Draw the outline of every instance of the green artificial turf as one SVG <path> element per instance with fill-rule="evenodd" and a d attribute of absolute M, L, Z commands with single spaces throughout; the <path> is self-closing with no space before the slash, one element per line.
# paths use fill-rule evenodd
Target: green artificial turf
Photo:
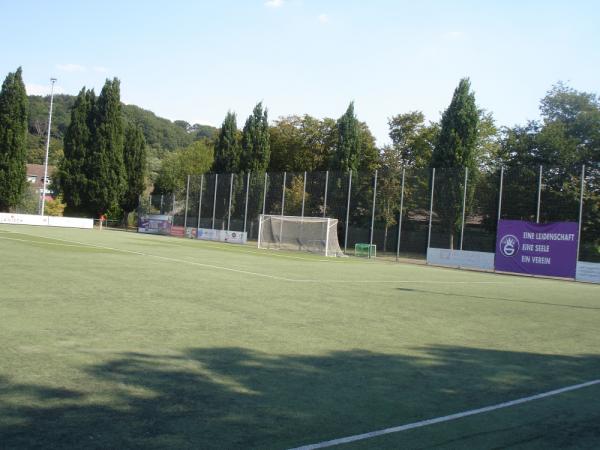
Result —
<path fill-rule="evenodd" d="M 122 232 L 0 225 L 0 448 L 232 448 L 283 449 L 387 428 L 502 402 L 600 378 L 600 286 L 565 281 L 509 276 L 351 258 L 330 259 L 307 254 L 262 251 L 256 248 Z M 600 448 L 600 384 L 588 388 L 497 411 L 345 445 L 338 448 Z"/>

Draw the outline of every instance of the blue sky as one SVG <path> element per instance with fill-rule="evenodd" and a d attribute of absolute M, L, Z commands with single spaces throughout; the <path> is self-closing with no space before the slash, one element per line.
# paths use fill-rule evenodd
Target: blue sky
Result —
<path fill-rule="evenodd" d="M 459 1 L 325 0 L 133 1 L 61 1 L 0 0 L 1 77 L 22 65 L 29 94 L 48 93 L 50 76 L 58 78 L 57 91 L 76 95 L 83 85 L 100 90 L 106 77 L 119 77 L 123 101 L 149 109 L 164 117 L 219 126 L 229 108 L 237 113 L 240 128 L 256 102 L 262 100 L 269 110 L 270 120 L 286 115 L 307 113 L 317 117 L 339 117 L 353 99 L 358 118 L 368 123 L 379 144 L 387 143 L 387 118 L 399 113 L 421 109 L 429 120 L 438 120 L 461 76 L 470 77 L 479 107 L 492 111 L 499 125 L 511 125 L 538 117 L 539 100 L 552 85 L 561 79 L 580 91 L 600 92 L 600 1 Z"/>

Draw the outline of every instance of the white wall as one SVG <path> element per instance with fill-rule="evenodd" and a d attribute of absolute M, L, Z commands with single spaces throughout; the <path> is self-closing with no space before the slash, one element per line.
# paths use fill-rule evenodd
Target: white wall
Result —
<path fill-rule="evenodd" d="M 576 278 L 577 281 L 583 281 L 596 283 L 600 283 L 600 263 L 582 262 L 580 261 L 577 263 Z"/>
<path fill-rule="evenodd" d="M 199 228 L 197 230 L 196 238 L 202 240 L 207 240 L 225 242 L 243 244 L 247 243 L 247 233 L 245 232 L 232 231 L 209 229 Z"/>
<path fill-rule="evenodd" d="M 10 224 L 33 225 L 43 226 L 62 227 L 78 228 L 93 229 L 93 219 L 49 216 L 32 215 L 22 214 L 0 213 L 0 224 Z"/>
<path fill-rule="evenodd" d="M 453 267 L 476 268 L 474 269 L 493 270 L 494 268 L 494 253 L 469 251 L 429 248 L 427 251 L 427 263 L 432 264 Z"/>

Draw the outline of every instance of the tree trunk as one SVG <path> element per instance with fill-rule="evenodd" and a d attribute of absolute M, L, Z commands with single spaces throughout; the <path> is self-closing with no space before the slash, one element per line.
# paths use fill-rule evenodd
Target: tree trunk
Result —
<path fill-rule="evenodd" d="M 130 211 L 124 211 L 122 223 L 123 228 L 124 226 L 125 231 L 128 231 L 128 227 Z"/>

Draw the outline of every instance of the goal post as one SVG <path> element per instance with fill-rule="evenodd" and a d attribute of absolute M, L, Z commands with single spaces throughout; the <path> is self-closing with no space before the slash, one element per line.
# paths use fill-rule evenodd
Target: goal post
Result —
<path fill-rule="evenodd" d="M 258 248 L 271 249 L 280 249 L 310 252 L 327 256 L 344 256 L 339 244 L 337 234 L 338 219 L 318 217 L 306 217 L 271 215 L 260 215 L 259 225 Z"/>

